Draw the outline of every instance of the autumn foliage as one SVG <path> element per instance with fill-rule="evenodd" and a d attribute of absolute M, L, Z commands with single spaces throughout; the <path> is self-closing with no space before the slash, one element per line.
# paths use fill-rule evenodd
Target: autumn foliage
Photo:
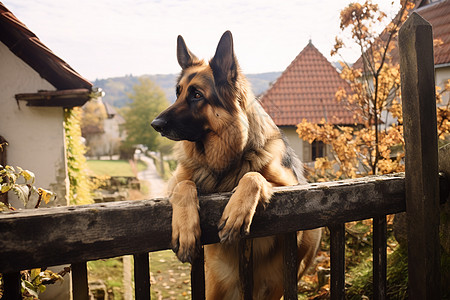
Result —
<path fill-rule="evenodd" d="M 324 157 L 316 160 L 311 180 L 320 181 L 347 178 L 353 178 L 370 174 L 383 174 L 404 171 L 404 152 L 403 125 L 401 102 L 400 75 L 396 45 L 396 40 L 399 28 L 414 7 L 414 3 L 402 0 L 400 9 L 396 17 L 388 23 L 383 31 L 379 34 L 379 26 L 387 19 L 387 14 L 381 11 L 377 5 L 368 0 L 364 3 L 352 3 L 342 10 L 340 17 L 341 21 L 340 26 L 343 38 L 337 37 L 334 49 L 330 51 L 332 55 L 339 55 L 341 50 L 351 44 L 357 47 L 361 53 L 360 59 L 352 66 L 342 63 L 341 77 L 350 84 L 350 90 L 342 88 L 336 92 L 336 100 L 354 112 L 354 124 L 350 124 L 341 126 L 332 124 L 323 119 L 318 125 L 304 120 L 298 125 L 297 132 L 302 139 L 309 142 L 320 141 L 332 147 L 332 158 Z M 450 132 L 450 115 L 449 104 L 443 106 L 442 95 L 450 90 L 450 81 L 442 88 L 437 87 L 438 123 L 438 136 L 443 141 Z M 435 47 L 439 45 L 439 41 L 435 41 Z M 345 42 L 343 37 L 349 37 Z"/>

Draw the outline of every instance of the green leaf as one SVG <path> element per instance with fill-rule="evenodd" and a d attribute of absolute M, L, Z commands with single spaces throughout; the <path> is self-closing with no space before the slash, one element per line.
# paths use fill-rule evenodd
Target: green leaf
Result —
<path fill-rule="evenodd" d="M 31 279 L 33 280 L 41 273 L 41 269 L 39 268 L 35 268 L 37 269 L 32 269 L 31 272 Z"/>
<path fill-rule="evenodd" d="M 46 190 L 42 188 L 38 188 L 38 192 L 41 197 L 41 201 L 42 199 L 46 204 L 50 202 L 51 198 L 55 195 L 53 192 Z"/>
<path fill-rule="evenodd" d="M 24 170 L 18 167 L 17 167 L 19 170 L 19 174 L 24 177 L 25 180 L 27 181 L 31 180 L 31 184 L 33 184 L 35 180 L 35 174 L 32 172 L 28 170 Z"/>
<path fill-rule="evenodd" d="M 2 202 L 0 202 L 0 212 L 3 211 L 10 211 L 10 207 L 4 203 Z M 1 279 L 1 275 L 0 277 Z"/>
<path fill-rule="evenodd" d="M 29 197 L 29 193 L 30 191 L 27 185 L 14 185 L 12 189 L 18 197 L 19 199 L 23 201 L 23 202 L 25 206 L 28 201 Z"/>
<path fill-rule="evenodd" d="M 28 292 L 31 295 L 37 298 L 39 297 L 36 287 L 34 287 L 32 283 L 28 281 L 24 280 L 22 282 L 22 288 Z"/>
<path fill-rule="evenodd" d="M 10 184 L 6 183 L 4 184 L 2 184 L 1 187 L 0 191 L 1 193 L 5 193 L 9 191 L 10 190 L 12 186 Z"/>

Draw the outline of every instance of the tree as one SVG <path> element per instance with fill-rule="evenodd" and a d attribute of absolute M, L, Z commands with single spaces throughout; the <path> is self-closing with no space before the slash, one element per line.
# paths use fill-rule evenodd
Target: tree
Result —
<path fill-rule="evenodd" d="M 163 91 L 154 83 L 149 79 L 142 76 L 139 80 L 139 84 L 134 85 L 132 93 L 128 95 L 132 102 L 122 110 L 125 121 L 124 127 L 127 133 L 125 144 L 128 148 L 131 148 L 141 144 L 145 146 L 150 150 L 156 151 L 160 149 L 162 145 L 166 145 L 168 142 L 163 140 L 163 139 L 156 131 L 151 128 L 150 124 L 153 119 L 169 105 L 169 103 L 165 96 Z"/>
<path fill-rule="evenodd" d="M 323 120 L 320 124 L 313 124 L 304 120 L 298 126 L 297 132 L 301 138 L 310 142 L 315 140 L 331 145 L 334 158 L 331 162 L 326 158 L 317 159 L 315 167 L 316 171 L 314 180 L 325 180 L 343 178 L 352 178 L 366 174 L 382 174 L 403 171 L 404 144 L 403 135 L 399 66 L 396 60 L 396 39 L 399 28 L 414 6 L 413 2 L 402 0 L 400 9 L 396 17 L 388 23 L 381 35 L 376 29 L 385 21 L 387 14 L 379 10 L 377 5 L 368 0 L 364 3 L 351 3 L 340 13 L 342 36 L 350 35 L 350 39 L 344 42 L 342 37 L 336 37 L 336 44 L 330 54 L 336 55 L 351 42 L 360 50 L 361 58 L 351 67 L 345 63 L 341 63 L 342 67 L 341 77 L 350 83 L 351 89 L 350 93 L 343 89 L 336 92 L 336 100 L 347 106 L 354 111 L 355 126 L 335 126 Z M 449 133 L 449 105 L 438 108 L 438 133 L 441 140 Z M 449 84 L 436 95 L 438 103 L 443 93 L 447 92 L 450 88 Z M 338 171 L 334 172 L 333 165 L 338 165 Z"/>
<path fill-rule="evenodd" d="M 83 107 L 81 122 L 81 129 L 83 137 L 93 134 L 102 133 L 104 132 L 104 120 L 108 117 L 104 106 L 100 98 L 89 100 Z"/>

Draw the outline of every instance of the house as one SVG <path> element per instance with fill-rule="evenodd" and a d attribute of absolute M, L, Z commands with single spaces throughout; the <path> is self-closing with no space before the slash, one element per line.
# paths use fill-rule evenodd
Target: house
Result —
<path fill-rule="evenodd" d="M 98 117 L 97 121 L 82 125 L 82 134 L 86 141 L 87 151 L 86 155 L 91 157 L 110 156 L 118 154 L 120 145 L 126 138 L 126 133 L 122 127 L 125 122 L 124 118 L 118 113 L 115 107 L 104 101 L 99 101 L 101 102 L 87 104 L 84 108 L 85 115 L 94 114 Z M 87 120 L 90 117 L 86 117 Z"/>
<path fill-rule="evenodd" d="M 418 0 L 415 11 L 431 24 L 433 28 L 433 38 L 439 42 L 435 45 L 434 52 L 435 74 L 435 83 L 442 88 L 450 78 L 450 0 L 439 1 L 427 0 Z M 449 92 L 443 99 L 443 103 L 448 103 L 450 97 Z"/>
<path fill-rule="evenodd" d="M 1 164 L 7 164 L 13 166 L 19 166 L 35 173 L 36 177 L 35 185 L 57 193 L 57 197 L 53 205 L 68 205 L 68 189 L 67 162 L 65 145 L 64 116 L 64 109 L 82 105 L 90 99 L 93 91 L 92 84 L 75 71 L 64 61 L 56 55 L 40 41 L 38 37 L 10 12 L 4 5 L 0 2 L 0 136 L 7 141 L 6 156 L 3 151 Z M 10 202 L 15 200 L 10 194 Z M 20 203 L 11 203 L 20 207 Z"/>
<path fill-rule="evenodd" d="M 336 102 L 335 93 L 341 87 L 349 89 L 348 83 L 341 79 L 338 72 L 314 46 L 311 42 L 307 45 L 287 68 L 277 80 L 260 99 L 262 105 L 286 135 L 291 145 L 301 159 L 305 162 L 310 162 L 321 156 L 325 156 L 331 150 L 319 142 L 309 143 L 300 139 L 296 132 L 296 126 L 304 119 L 310 122 L 317 123 L 324 119 L 335 125 L 354 125 L 353 112 L 347 110 L 345 106 Z M 417 0 L 415 11 L 432 24 L 434 39 L 440 42 L 434 48 L 435 62 L 435 83 L 442 88 L 450 78 L 450 18 L 450 0 L 437 1 L 427 0 Z M 359 58 L 353 66 L 362 68 L 362 58 Z M 450 96 L 448 92 L 443 98 L 443 104 L 448 103 Z M 392 53 L 394 60 L 398 58 L 398 54 Z"/>
<path fill-rule="evenodd" d="M 265 109 L 286 136 L 292 147 L 303 162 L 312 162 L 318 157 L 323 157 L 330 151 L 322 142 L 309 143 L 300 139 L 296 131 L 297 125 L 304 119 L 310 122 L 318 123 L 323 119 L 335 125 L 349 125 L 354 124 L 353 112 L 349 111 L 346 107 L 335 100 L 335 93 L 341 88 L 350 90 L 349 84 L 341 78 L 337 70 L 320 52 L 310 40 L 308 45 L 304 48 L 268 90 L 261 96 L 260 101 Z"/>
<path fill-rule="evenodd" d="M 414 11 L 420 15 L 432 25 L 433 37 L 435 42 L 434 51 L 435 75 L 435 81 L 437 86 L 444 87 L 446 83 L 450 78 L 450 0 L 416 0 Z M 360 57 L 353 65 L 354 68 L 363 68 L 363 57 Z M 398 63 L 398 51 L 396 47 L 391 53 L 394 63 Z M 449 93 L 443 97 L 443 104 L 448 103 L 450 97 Z M 383 38 L 383 33 L 380 37 Z"/>

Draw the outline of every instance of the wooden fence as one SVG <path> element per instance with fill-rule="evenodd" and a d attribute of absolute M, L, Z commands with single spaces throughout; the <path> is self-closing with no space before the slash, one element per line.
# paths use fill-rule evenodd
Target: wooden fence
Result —
<path fill-rule="evenodd" d="M 413 14 L 401 29 L 399 38 L 406 149 L 406 174 L 364 177 L 359 179 L 277 188 L 272 200 L 265 210 L 258 210 L 254 218 L 249 238 L 241 241 L 240 275 L 243 299 L 252 299 L 252 281 L 251 238 L 280 234 L 285 234 L 284 256 L 285 272 L 285 299 L 297 299 L 297 282 L 295 266 L 295 231 L 328 226 L 331 233 L 331 299 L 344 299 L 345 271 L 344 222 L 373 218 L 374 238 L 373 251 L 374 299 L 386 299 L 386 215 L 406 211 L 408 215 L 409 299 L 439 299 L 440 283 L 439 276 L 439 192 L 442 201 L 447 198 L 449 183 L 445 176 L 438 176 L 438 159 L 436 131 L 436 113 L 434 89 L 434 73 L 431 26 L 417 14 Z M 60 207 L 4 213 L 0 213 L 0 270 L 3 274 L 5 289 L 3 299 L 20 299 L 20 270 L 68 263 L 72 264 L 74 300 L 88 299 L 88 288 L 86 261 L 133 254 L 135 263 L 135 299 L 150 299 L 150 285 L 148 252 L 169 249 L 171 230 L 171 208 L 167 198 L 140 201 L 128 201 L 72 207 Z M 218 242 L 217 225 L 223 210 L 231 194 L 223 193 L 200 197 L 201 239 L 203 245 Z M 192 299 L 204 299 L 204 265 L 203 252 L 192 265 Z"/>

